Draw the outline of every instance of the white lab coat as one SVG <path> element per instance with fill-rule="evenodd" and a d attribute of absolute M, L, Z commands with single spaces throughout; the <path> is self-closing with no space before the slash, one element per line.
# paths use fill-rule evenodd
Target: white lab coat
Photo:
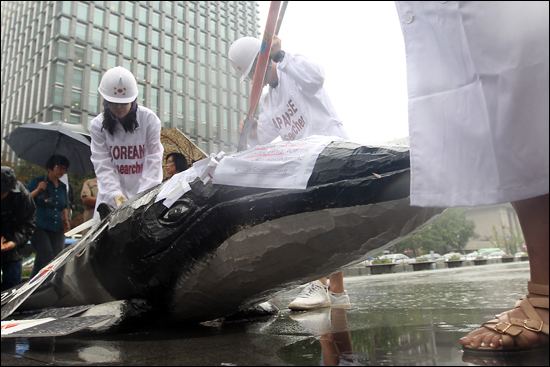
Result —
<path fill-rule="evenodd" d="M 249 146 L 263 145 L 269 143 L 280 135 L 282 140 L 295 140 L 305 138 L 314 135 L 338 136 L 344 139 L 349 139 L 327 93 L 323 87 L 325 75 L 323 69 L 318 65 L 310 61 L 302 55 L 286 53 L 284 59 L 277 64 L 278 84 L 276 88 L 269 87 L 269 92 L 263 95 L 260 100 L 261 111 L 258 121 L 257 137 L 249 137 Z"/>
<path fill-rule="evenodd" d="M 411 158 L 411 205 L 440 207 L 488 205 L 520 200 L 546 194 L 549 190 L 549 2 L 420 2 L 396 2 L 406 48 L 409 105 L 408 106 Z"/>
<path fill-rule="evenodd" d="M 102 130 L 103 112 L 92 120 L 90 130 L 92 139 L 91 144 L 92 160 L 98 181 L 98 195 L 96 203 L 96 207 L 103 202 L 115 207 L 114 197 L 119 194 L 123 194 L 128 199 L 139 193 L 157 185 L 162 181 L 162 167 L 163 147 L 160 140 L 161 123 L 158 117 L 148 108 L 137 105 L 137 121 L 139 125 L 132 133 L 126 133 L 120 123 L 112 136 L 106 129 Z M 94 216 L 98 214 L 94 211 Z"/>

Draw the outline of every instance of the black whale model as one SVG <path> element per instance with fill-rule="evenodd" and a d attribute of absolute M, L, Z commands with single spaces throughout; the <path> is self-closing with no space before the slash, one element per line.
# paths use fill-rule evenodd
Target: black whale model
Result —
<path fill-rule="evenodd" d="M 319 156 L 305 190 L 262 189 L 204 183 L 197 179 L 191 184 L 192 190 L 186 193 L 169 209 L 160 202 L 154 202 L 162 184 L 133 198 L 107 215 L 93 231 L 98 232 L 107 221 L 109 226 L 99 235 L 92 234 L 80 241 L 92 241 L 84 252 L 74 257 L 20 306 L 20 310 L 105 303 L 120 300 L 141 300 L 153 310 L 178 320 L 201 321 L 227 316 L 269 299 L 279 292 L 343 269 L 373 255 L 411 235 L 442 210 L 409 206 L 409 153 L 407 148 L 359 145 L 348 141 L 337 141 L 328 145 Z"/>

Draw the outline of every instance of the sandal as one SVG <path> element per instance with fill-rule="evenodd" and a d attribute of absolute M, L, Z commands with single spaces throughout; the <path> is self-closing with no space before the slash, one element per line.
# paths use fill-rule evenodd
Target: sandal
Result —
<path fill-rule="evenodd" d="M 549 325 L 544 323 L 535 308 L 549 308 L 549 286 L 536 284 L 528 282 L 528 290 L 530 294 L 545 296 L 540 298 L 524 296 L 515 304 L 514 308 L 521 308 L 527 319 L 521 319 L 509 317 L 506 322 L 499 319 L 504 315 L 497 316 L 494 320 L 482 324 L 482 326 L 490 330 L 501 334 L 501 346 L 497 348 L 484 347 L 472 348 L 467 346 L 463 346 L 464 352 L 469 353 L 486 354 L 499 353 L 504 354 L 508 353 L 513 354 L 521 352 L 534 352 L 548 349 L 549 343 Z M 522 333 L 524 329 L 539 333 L 539 342 L 532 345 Z"/>

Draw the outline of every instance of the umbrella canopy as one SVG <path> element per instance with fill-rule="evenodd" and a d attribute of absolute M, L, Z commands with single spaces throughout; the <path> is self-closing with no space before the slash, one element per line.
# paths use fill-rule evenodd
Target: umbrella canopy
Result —
<path fill-rule="evenodd" d="M 4 139 L 13 150 L 18 157 L 41 167 L 45 168 L 47 160 L 54 154 L 65 156 L 70 162 L 68 173 L 86 174 L 94 169 L 91 159 L 90 141 L 83 136 L 57 124 L 53 124 L 34 123 L 32 124 L 25 124 L 18 127 Z"/>
<path fill-rule="evenodd" d="M 182 153 L 186 158 L 190 167 L 195 162 L 207 157 L 206 154 L 191 141 L 187 138 L 185 134 L 176 128 L 171 128 L 161 130 L 161 142 L 164 148 L 163 161 L 165 163 L 166 156 L 171 153 Z M 164 173 L 163 179 L 166 179 L 166 173 Z"/>
<path fill-rule="evenodd" d="M 47 122 L 37 122 L 40 124 L 47 126 L 59 126 L 67 129 L 75 133 L 77 133 L 83 135 L 90 141 L 91 139 L 91 135 L 89 131 L 84 125 L 75 123 L 71 123 L 65 122 L 61 120 L 55 120 L 57 121 Z"/>

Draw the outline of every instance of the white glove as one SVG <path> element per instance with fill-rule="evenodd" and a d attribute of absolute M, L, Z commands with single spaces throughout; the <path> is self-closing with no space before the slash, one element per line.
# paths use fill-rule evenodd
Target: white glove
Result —
<path fill-rule="evenodd" d="M 115 196 L 114 199 L 116 206 L 117 207 L 121 205 L 122 204 L 127 201 L 127 199 L 123 194 L 119 194 Z"/>

